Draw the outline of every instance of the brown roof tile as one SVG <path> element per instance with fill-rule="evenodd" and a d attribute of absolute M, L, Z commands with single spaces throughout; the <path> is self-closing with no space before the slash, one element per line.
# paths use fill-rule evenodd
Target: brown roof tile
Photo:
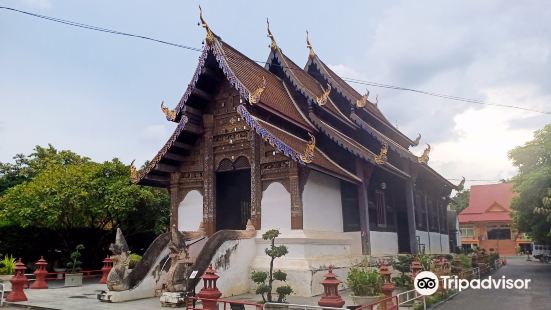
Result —
<path fill-rule="evenodd" d="M 222 41 L 218 41 L 223 50 L 226 62 L 239 80 L 250 92 L 253 92 L 262 85 L 264 77 L 267 86 L 261 97 L 260 101 L 267 106 L 279 112 L 284 116 L 289 118 L 307 128 L 312 130 L 312 126 L 293 101 L 285 88 L 283 82 L 276 76 L 229 45 Z"/>

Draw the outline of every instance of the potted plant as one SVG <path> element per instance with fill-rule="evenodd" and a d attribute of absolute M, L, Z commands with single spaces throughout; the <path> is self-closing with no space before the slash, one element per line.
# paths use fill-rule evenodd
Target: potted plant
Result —
<path fill-rule="evenodd" d="M 80 265 L 81 267 L 82 263 L 79 259 L 80 259 L 81 255 L 80 251 L 84 250 L 84 246 L 82 244 L 78 244 L 75 249 L 70 255 L 70 260 L 67 264 L 67 272 L 65 275 L 65 286 L 82 286 L 83 273 L 77 271 L 81 270 Z"/>
<path fill-rule="evenodd" d="M 375 302 L 383 297 L 382 292 L 383 279 L 377 269 L 370 270 L 363 268 L 355 267 L 351 267 L 346 280 L 348 286 L 352 291 L 352 298 L 355 305 L 363 305 L 370 304 Z"/>
<path fill-rule="evenodd" d="M 132 269 L 140 262 L 142 258 L 143 257 L 138 254 L 134 253 L 131 253 L 129 256 L 128 269 Z"/>
<path fill-rule="evenodd" d="M 12 277 L 15 271 L 15 266 L 16 262 L 14 257 L 10 255 L 5 255 L 1 261 L 0 262 L 0 283 L 4 283 L 4 290 L 7 291 L 11 291 L 11 284 L 10 280 Z"/>

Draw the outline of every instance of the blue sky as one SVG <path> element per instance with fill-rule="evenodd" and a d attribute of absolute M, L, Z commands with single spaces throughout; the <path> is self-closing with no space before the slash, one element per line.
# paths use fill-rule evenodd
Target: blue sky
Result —
<path fill-rule="evenodd" d="M 428 90 L 504 104 L 510 104 L 551 111 L 551 9 L 546 1 L 460 1 L 202 1 L 205 18 L 218 35 L 252 59 L 265 60 L 269 53 L 265 19 L 269 16 L 272 30 L 282 50 L 301 66 L 306 62 L 305 28 L 309 30 L 312 43 L 318 55 L 343 76 Z M 0 161 L 9 161 L 17 153 L 29 153 L 35 145 L 51 143 L 59 148 L 70 149 L 99 161 L 118 157 L 127 163 L 135 158 L 139 164 L 152 158 L 170 136 L 175 125 L 166 121 L 159 108 L 162 99 L 170 106 L 176 105 L 194 71 L 199 53 L 145 41 L 70 27 L 0 10 Z M 532 131 L 550 122 L 551 117 L 528 112 L 454 102 L 427 96 L 370 87 L 371 95 L 379 94 L 379 106 L 388 118 L 413 139 L 419 131 L 433 148 L 430 164 L 447 178 L 496 179 L 510 177 L 515 171 L 506 157 L 507 150 L 530 139 Z M 200 48 L 205 32 L 197 26 L 199 1 L 106 1 L 4 0 L 1 5 L 131 33 L 139 34 Z M 366 86 L 352 85 L 363 93 Z M 413 151 L 421 154 L 422 146 Z"/>

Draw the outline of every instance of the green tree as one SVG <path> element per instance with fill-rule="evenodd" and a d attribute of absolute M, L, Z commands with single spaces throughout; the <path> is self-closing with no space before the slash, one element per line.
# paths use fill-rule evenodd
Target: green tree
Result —
<path fill-rule="evenodd" d="M 458 214 L 463 210 L 468 207 L 469 203 L 470 194 L 470 190 L 468 189 L 464 189 L 464 190 L 457 192 L 455 196 L 450 200 L 450 208 L 458 213 Z"/>
<path fill-rule="evenodd" d="M 519 231 L 528 233 L 535 241 L 547 243 L 551 242 L 551 124 L 535 132 L 534 139 L 521 146 L 515 148 L 509 152 L 509 157 L 518 169 L 518 173 L 512 180 L 514 184 L 514 190 L 519 194 L 513 200 L 511 206 L 513 213 L 514 222 Z"/>
<path fill-rule="evenodd" d="M 168 222 L 169 200 L 166 191 L 132 184 L 129 177 L 129 167 L 116 159 L 99 164 L 69 151 L 58 151 L 50 145 L 48 148 L 36 147 L 34 153 L 28 156 L 17 155 L 18 160 L 2 177 L 6 185 L 8 181 L 18 184 L 8 187 L 0 196 L 0 223 L 26 227 L 31 226 L 48 228 L 62 231 L 75 228 L 95 228 L 108 231 L 117 226 L 121 227 L 126 234 L 154 230 L 158 233 L 165 230 Z"/>

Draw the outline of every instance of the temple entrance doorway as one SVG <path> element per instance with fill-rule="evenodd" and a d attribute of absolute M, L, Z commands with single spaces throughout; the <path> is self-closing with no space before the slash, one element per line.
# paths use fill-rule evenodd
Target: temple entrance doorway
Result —
<path fill-rule="evenodd" d="M 251 215 L 251 173 L 247 160 L 247 165 L 239 165 L 237 161 L 232 163 L 231 170 L 226 164 L 226 168 L 218 169 L 216 176 L 216 231 L 227 229 L 236 230 L 241 230 L 245 229 L 247 221 Z"/>

